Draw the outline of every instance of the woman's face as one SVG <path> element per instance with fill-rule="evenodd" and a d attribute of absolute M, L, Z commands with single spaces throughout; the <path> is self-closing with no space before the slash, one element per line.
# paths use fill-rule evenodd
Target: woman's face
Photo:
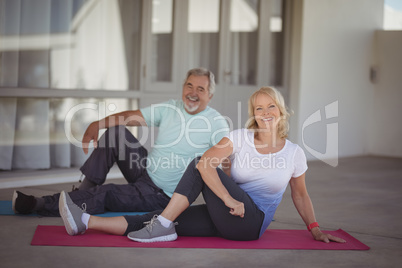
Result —
<path fill-rule="evenodd" d="M 273 99 L 269 95 L 265 94 L 258 94 L 255 99 L 254 106 L 254 115 L 259 129 L 265 129 L 269 131 L 273 131 L 273 130 L 277 131 L 277 126 L 280 119 L 280 112 L 279 108 Z"/>

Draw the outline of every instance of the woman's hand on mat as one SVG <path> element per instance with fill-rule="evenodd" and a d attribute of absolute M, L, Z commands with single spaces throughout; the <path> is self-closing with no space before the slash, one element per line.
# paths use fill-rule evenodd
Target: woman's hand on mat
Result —
<path fill-rule="evenodd" d="M 84 134 L 82 141 L 82 145 L 84 153 L 87 154 L 88 152 L 89 144 L 93 139 L 93 144 L 95 149 L 96 148 L 98 139 L 99 127 L 98 121 L 94 121 L 96 122 L 93 122 L 89 125 Z"/>
<path fill-rule="evenodd" d="M 333 235 L 321 232 L 318 228 L 313 228 L 311 231 L 312 234 L 315 240 L 320 241 L 324 241 L 322 242 L 328 243 L 331 241 L 337 242 L 340 243 L 344 243 L 346 242 L 344 239 L 334 236 Z"/>
<path fill-rule="evenodd" d="M 240 202 L 236 200 L 231 197 L 229 197 L 225 199 L 225 205 L 230 208 L 230 214 L 234 215 L 235 216 L 240 216 L 242 219 L 244 216 L 245 212 L 244 203 Z"/>

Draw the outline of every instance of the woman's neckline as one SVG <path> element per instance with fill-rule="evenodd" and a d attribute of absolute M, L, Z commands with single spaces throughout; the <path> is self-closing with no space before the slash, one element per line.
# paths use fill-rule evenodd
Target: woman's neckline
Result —
<path fill-rule="evenodd" d="M 277 154 L 282 152 L 287 145 L 288 141 L 287 139 L 284 140 L 284 144 L 283 144 L 282 148 L 277 151 L 272 152 L 264 153 L 259 152 L 255 143 L 255 137 L 254 132 L 251 131 L 252 143 L 254 149 L 258 154 L 263 155 Z"/>

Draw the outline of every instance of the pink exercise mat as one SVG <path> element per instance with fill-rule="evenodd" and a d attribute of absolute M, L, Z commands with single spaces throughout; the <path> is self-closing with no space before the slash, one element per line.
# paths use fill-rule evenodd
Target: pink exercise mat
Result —
<path fill-rule="evenodd" d="M 140 243 L 129 240 L 127 237 L 111 235 L 96 231 L 89 230 L 83 235 L 71 236 L 66 233 L 64 226 L 47 226 L 39 225 L 36 230 L 31 245 L 40 246 L 63 246 L 86 247 L 128 247 L 151 248 L 208 248 L 231 249 L 293 249 L 316 250 L 367 250 L 370 248 L 341 229 L 334 231 L 324 231 L 326 232 L 345 239 L 347 243 L 338 243 L 332 242 L 328 244 L 319 241 L 315 241 L 307 230 L 267 230 L 259 240 L 253 241 L 233 241 L 215 237 L 187 237 L 181 236 L 175 241 L 170 242 Z"/>

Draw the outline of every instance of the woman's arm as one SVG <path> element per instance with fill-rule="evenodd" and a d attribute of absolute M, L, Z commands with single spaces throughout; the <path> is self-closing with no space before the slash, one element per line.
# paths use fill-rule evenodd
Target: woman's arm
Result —
<path fill-rule="evenodd" d="M 197 165 L 197 169 L 198 169 L 204 181 L 209 188 L 224 202 L 226 206 L 230 208 L 230 214 L 237 216 L 244 217 L 244 204 L 234 199 L 229 193 L 225 187 L 222 183 L 219 177 L 216 169 L 221 163 L 226 162 L 233 151 L 233 144 L 229 139 L 225 137 L 219 143 L 212 147 L 204 153 Z M 226 167 L 228 165 L 223 165 Z"/>
<path fill-rule="evenodd" d="M 307 226 L 312 223 L 316 222 L 313 206 L 310 198 L 308 194 L 305 182 L 305 173 L 297 178 L 292 178 L 290 181 L 292 199 L 295 206 L 298 212 L 306 225 Z M 310 230 L 315 240 L 323 241 L 327 243 L 331 241 L 339 242 L 343 243 L 346 241 L 342 239 L 320 231 L 319 227 L 315 227 Z"/>
<path fill-rule="evenodd" d="M 222 165 L 222 169 L 228 177 L 231 177 L 231 160 L 228 158 L 227 158 L 223 160 L 221 164 Z"/>

